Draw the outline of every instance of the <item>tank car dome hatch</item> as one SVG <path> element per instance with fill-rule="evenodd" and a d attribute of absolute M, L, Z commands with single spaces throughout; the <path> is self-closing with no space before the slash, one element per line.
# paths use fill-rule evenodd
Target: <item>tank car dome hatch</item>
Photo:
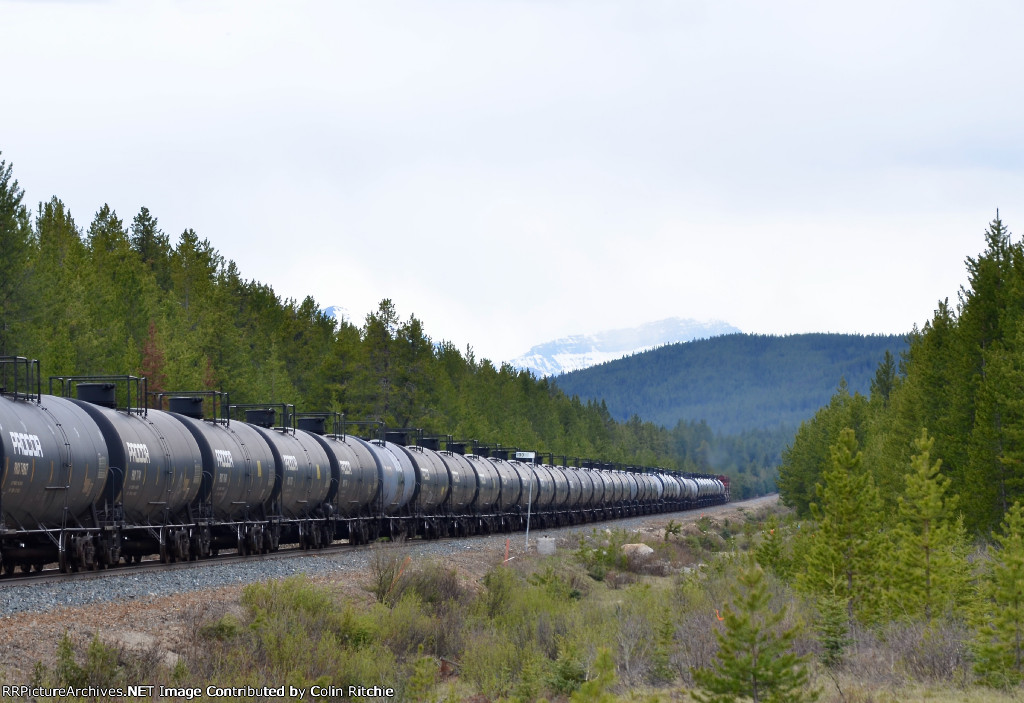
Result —
<path fill-rule="evenodd" d="M 168 407 L 170 412 L 176 413 L 190 418 L 199 419 L 203 419 L 204 415 L 203 406 L 203 398 L 191 396 L 175 396 L 168 399 Z"/>
<path fill-rule="evenodd" d="M 116 408 L 116 384 L 108 382 L 100 382 L 96 383 L 78 383 L 76 387 L 76 393 L 79 400 L 103 407 L 110 408 Z"/>
<path fill-rule="evenodd" d="M 326 422 L 327 418 L 323 416 L 304 416 L 297 419 L 297 428 L 315 435 L 321 436 L 326 434 Z"/>
<path fill-rule="evenodd" d="M 249 409 L 245 410 L 245 414 L 246 422 L 265 428 L 273 428 L 275 425 L 276 412 L 274 408 L 263 408 L 259 409 Z"/>

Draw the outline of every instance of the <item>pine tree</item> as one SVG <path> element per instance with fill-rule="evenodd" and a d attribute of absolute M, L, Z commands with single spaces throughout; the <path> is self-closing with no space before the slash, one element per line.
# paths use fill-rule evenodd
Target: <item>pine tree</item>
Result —
<path fill-rule="evenodd" d="M 790 650 L 799 630 L 795 626 L 780 632 L 781 624 L 786 615 L 785 606 L 773 612 L 769 606 L 771 598 L 762 569 L 752 561 L 738 574 L 737 584 L 731 589 L 732 601 L 723 611 L 724 631 L 716 631 L 719 648 L 713 669 L 700 669 L 693 672 L 695 681 L 703 690 L 692 694 L 701 703 L 731 703 L 739 697 L 749 698 L 755 703 L 793 703 L 816 700 L 818 693 L 808 687 L 807 657 L 799 657 Z"/>
<path fill-rule="evenodd" d="M 883 407 L 887 405 L 896 382 L 896 366 L 894 358 L 890 350 L 886 349 L 883 360 L 877 368 L 875 378 L 871 381 L 870 392 L 870 396 L 871 400 L 881 403 Z"/>
<path fill-rule="evenodd" d="M 577 690 L 572 693 L 570 700 L 574 703 L 614 703 L 617 699 L 608 689 L 616 684 L 615 663 L 609 649 L 605 647 L 600 647 L 597 652 L 597 656 L 594 662 L 595 675 L 582 684 Z"/>
<path fill-rule="evenodd" d="M 39 204 L 36 216 L 36 237 L 39 245 L 33 265 L 33 292 L 37 305 L 35 325 L 38 336 L 36 345 L 42 366 L 55 375 L 75 373 L 92 365 L 87 351 L 97 346 L 91 340 L 83 343 L 95 330 L 85 299 L 85 286 L 81 276 L 86 258 L 86 249 L 77 226 L 71 214 L 62 201 L 54 196 L 49 202 Z"/>
<path fill-rule="evenodd" d="M 170 275 L 171 248 L 169 238 L 158 226 L 158 221 L 146 207 L 142 207 L 133 220 L 130 230 L 130 241 L 132 246 L 153 274 L 157 282 L 163 290 L 168 290 L 171 284 Z"/>
<path fill-rule="evenodd" d="M 84 281 L 89 293 L 85 296 L 99 341 L 91 354 L 92 362 L 88 367 L 89 372 L 122 374 L 137 368 L 141 361 L 141 351 L 148 336 L 148 323 L 156 316 L 160 295 L 153 275 L 142 262 L 138 253 L 133 250 L 123 223 L 114 211 L 106 203 L 96 214 L 87 232 L 88 275 Z"/>
<path fill-rule="evenodd" d="M 395 387 L 399 370 L 396 355 L 396 340 L 399 329 L 399 315 L 391 299 L 385 299 L 380 302 L 377 312 L 367 315 L 363 331 L 363 345 L 366 361 L 359 385 L 372 418 L 394 424 Z"/>
<path fill-rule="evenodd" d="M 845 652 L 851 641 L 849 634 L 849 619 L 847 599 L 831 593 L 820 597 L 818 601 L 818 616 L 816 624 L 816 630 L 819 636 L 819 642 L 822 647 L 821 662 L 830 669 L 834 669 L 842 662 Z"/>
<path fill-rule="evenodd" d="M 904 495 L 899 497 L 897 523 L 890 534 L 895 543 L 887 570 L 890 574 L 887 600 L 897 617 L 922 618 L 929 624 L 936 617 L 950 613 L 965 601 L 968 587 L 968 567 L 966 559 L 966 541 L 962 521 L 955 516 L 956 498 L 948 495 L 950 480 L 940 473 L 941 460 L 931 461 L 931 454 L 934 442 L 923 429 L 921 435 L 914 443 L 917 451 L 911 461 L 911 472 L 907 475 Z"/>
<path fill-rule="evenodd" d="M 841 431 L 837 444 L 833 445 L 831 467 L 822 474 L 822 482 L 816 486 L 818 501 L 810 506 L 818 526 L 803 557 L 804 567 L 798 574 L 797 583 L 806 590 L 819 595 L 831 592 L 850 601 L 850 611 L 870 619 L 874 616 L 878 598 L 876 575 L 880 553 L 879 523 L 882 513 L 881 502 L 870 472 L 865 469 L 853 430 L 847 428 Z"/>
<path fill-rule="evenodd" d="M 164 351 L 161 345 L 155 321 L 150 321 L 148 329 L 148 335 L 142 351 L 141 367 L 139 371 L 140 375 L 147 379 L 147 391 L 154 393 L 161 393 L 168 389 L 168 379 L 165 371 L 166 359 Z"/>
<path fill-rule="evenodd" d="M 12 179 L 12 166 L 0 159 L 0 354 L 28 354 L 28 350 L 14 348 L 19 337 L 18 322 L 24 318 L 28 301 L 23 286 L 30 270 L 28 265 L 32 249 L 32 235 L 28 210 L 22 202 L 23 192 L 19 187 L 17 180 Z"/>
<path fill-rule="evenodd" d="M 974 670 L 987 685 L 1006 687 L 1017 685 L 1024 680 L 1024 508 L 1016 501 L 1005 515 L 1001 533 L 995 536 L 1000 547 L 992 553 L 990 568 L 981 585 L 981 602 L 978 610 L 973 648 L 975 657 Z"/>
<path fill-rule="evenodd" d="M 766 522 L 760 541 L 755 549 L 755 553 L 758 563 L 774 572 L 776 576 L 785 581 L 789 581 L 792 571 L 792 558 L 787 554 L 781 526 L 775 514 L 771 514 Z"/>
<path fill-rule="evenodd" d="M 786 505 L 794 508 L 800 517 L 811 516 L 810 504 L 815 500 L 815 487 L 822 479 L 822 472 L 830 463 L 832 445 L 843 428 L 851 428 L 856 438 L 863 439 L 868 411 L 868 400 L 860 394 L 850 394 L 844 379 L 826 407 L 819 409 L 813 419 L 802 423 L 789 449 L 784 452 L 782 465 L 779 470 L 778 487 L 781 499 Z"/>

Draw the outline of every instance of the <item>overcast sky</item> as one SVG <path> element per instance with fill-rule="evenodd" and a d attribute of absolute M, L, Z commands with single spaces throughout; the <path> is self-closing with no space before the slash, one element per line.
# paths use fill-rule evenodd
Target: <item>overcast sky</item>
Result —
<path fill-rule="evenodd" d="M 424 321 L 428 334 L 499 362 L 555 337 L 630 326 L 671 316 L 724 320 L 748 332 L 906 332 L 965 282 L 964 258 L 982 250 L 984 230 L 997 208 L 1015 236 L 1024 229 L 1024 2 L 746 2 L 493 0 L 388 2 L 0 1 L 0 158 L 12 164 L 30 207 L 57 194 L 84 230 L 105 202 L 127 222 L 145 205 L 174 242 L 190 226 L 250 277 L 271 285 L 279 295 L 345 307 L 357 324 L 386 297 Z"/>

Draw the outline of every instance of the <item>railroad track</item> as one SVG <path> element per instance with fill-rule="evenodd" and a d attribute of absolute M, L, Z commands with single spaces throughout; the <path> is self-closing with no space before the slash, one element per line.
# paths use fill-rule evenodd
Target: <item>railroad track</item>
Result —
<path fill-rule="evenodd" d="M 456 544 L 460 542 L 505 537 L 509 538 L 516 553 L 523 552 L 524 532 L 510 532 L 412 541 L 382 542 L 366 545 L 354 545 L 343 539 L 318 549 L 305 549 L 295 546 L 260 555 L 223 554 L 213 558 L 164 564 L 155 558 L 132 564 L 123 564 L 105 569 L 72 573 L 61 573 L 56 564 L 50 564 L 41 572 L 0 577 L 0 592 L 9 587 L 30 585 L 36 583 L 57 583 L 63 581 L 80 581 L 143 575 L 149 573 L 169 574 L 173 572 L 241 564 L 254 564 L 306 557 L 328 557 L 340 554 L 361 554 L 384 545 L 396 549 L 416 546 Z M 712 506 L 702 509 L 624 517 L 619 519 L 535 530 L 531 536 L 571 533 L 616 527 L 626 523 L 646 522 L 688 516 L 695 520 L 702 515 L 712 515 L 724 510 L 755 507 L 774 500 L 777 496 L 764 496 L 746 501 Z"/>

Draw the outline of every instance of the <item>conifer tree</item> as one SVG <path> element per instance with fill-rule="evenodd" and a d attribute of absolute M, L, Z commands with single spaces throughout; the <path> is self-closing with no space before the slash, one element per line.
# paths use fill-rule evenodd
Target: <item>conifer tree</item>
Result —
<path fill-rule="evenodd" d="M 987 685 L 1007 687 L 1019 684 L 1024 678 L 1024 508 L 1016 501 L 1005 515 L 1002 530 L 995 538 L 999 546 L 991 555 L 991 566 L 981 585 L 981 600 L 978 612 L 973 647 L 975 657 L 974 670 Z"/>
<path fill-rule="evenodd" d="M 786 612 L 785 606 L 774 611 L 769 607 L 771 598 L 762 568 L 752 561 L 739 572 L 736 584 L 731 589 L 732 601 L 723 611 L 724 631 L 716 631 L 719 648 L 713 669 L 698 669 L 693 672 L 695 681 L 703 690 L 692 694 L 701 703 L 731 703 L 739 698 L 749 699 L 756 703 L 794 703 L 817 700 L 817 692 L 808 688 L 807 657 L 800 657 L 790 650 L 798 632 L 797 626 L 780 631 Z"/>
<path fill-rule="evenodd" d="M 846 599 L 831 593 L 820 597 L 818 601 L 818 616 L 816 624 L 816 629 L 822 649 L 821 662 L 830 669 L 834 669 L 842 662 L 846 648 L 850 645 L 848 603 Z"/>
<path fill-rule="evenodd" d="M 84 283 L 89 287 L 86 299 L 100 342 L 92 351 L 90 364 L 82 369 L 91 372 L 121 374 L 137 368 L 141 361 L 141 350 L 148 336 L 148 322 L 155 317 L 160 298 L 153 274 L 147 270 L 137 252 L 133 250 L 123 222 L 109 206 L 104 204 L 96 214 L 88 230 L 86 240 L 88 253 L 89 271 Z"/>
<path fill-rule="evenodd" d="M 86 255 L 86 249 L 72 215 L 63 202 L 55 197 L 45 203 L 39 203 L 35 219 L 38 248 L 33 265 L 34 271 L 33 292 L 39 306 L 34 320 L 38 337 L 35 342 L 39 358 L 44 368 L 56 375 L 73 373 L 89 365 L 87 350 L 95 347 L 91 342 L 83 343 L 84 338 L 92 334 L 93 325 L 85 302 L 85 288 L 81 274 Z"/>
<path fill-rule="evenodd" d="M 130 240 L 132 248 L 138 253 L 142 260 L 152 271 L 159 285 L 166 290 L 170 287 L 170 266 L 171 248 L 169 238 L 163 231 L 159 229 L 157 220 L 146 207 L 142 207 L 133 220 L 130 230 Z"/>
<path fill-rule="evenodd" d="M 849 599 L 850 611 L 869 619 L 873 618 L 878 599 L 876 575 L 880 553 L 879 524 L 882 513 L 881 501 L 871 475 L 862 465 L 862 459 L 853 430 L 845 428 L 831 451 L 831 467 L 822 474 L 822 482 L 816 485 L 817 501 L 810 506 L 817 523 L 816 531 L 809 540 L 807 552 L 803 555 L 804 567 L 798 575 L 798 584 L 806 590 L 819 595 L 832 592 L 840 598 Z"/>
<path fill-rule="evenodd" d="M 870 392 L 870 396 L 871 400 L 879 403 L 884 406 L 888 405 L 889 400 L 896 383 L 896 363 L 891 351 L 886 349 L 883 360 L 877 368 L 875 378 L 871 381 Z"/>
<path fill-rule="evenodd" d="M 600 647 L 597 652 L 597 656 L 594 662 L 595 675 L 581 685 L 579 689 L 572 693 L 570 700 L 574 703 L 614 703 L 617 699 L 608 689 L 615 685 L 617 679 L 615 675 L 615 663 L 608 648 Z"/>
<path fill-rule="evenodd" d="M 17 180 L 12 179 L 12 166 L 0 159 L 0 264 L 0 342 L 0 354 L 25 354 L 29 351 L 16 348 L 14 340 L 18 339 L 18 321 L 25 317 L 27 301 L 23 285 L 29 273 L 29 260 L 32 248 L 32 235 L 28 210 L 22 202 L 23 190 L 19 188 Z"/>
<path fill-rule="evenodd" d="M 815 500 L 815 487 L 822 479 L 822 471 L 830 464 L 832 444 L 843 428 L 851 428 L 855 438 L 860 439 L 865 429 L 868 410 L 868 400 L 860 394 L 850 394 L 846 383 L 843 379 L 828 405 L 820 409 L 812 420 L 802 423 L 789 449 L 783 453 L 783 462 L 779 472 L 778 487 L 782 503 L 794 508 L 800 517 L 811 516 L 810 504 Z"/>
<path fill-rule="evenodd" d="M 154 393 L 161 393 L 168 389 L 168 379 L 165 372 L 166 358 L 159 337 L 156 322 L 151 320 L 149 324 L 147 339 L 143 347 L 140 375 L 147 379 L 147 391 Z"/>
<path fill-rule="evenodd" d="M 765 523 L 765 527 L 760 541 L 755 550 L 756 558 L 758 562 L 772 571 L 781 579 L 785 581 L 789 581 L 792 570 L 792 558 L 786 553 L 785 542 L 782 535 L 782 529 L 776 516 L 772 514 Z"/>
<path fill-rule="evenodd" d="M 914 443 L 917 451 L 911 461 L 911 472 L 907 475 L 905 494 L 899 497 L 897 523 L 889 535 L 894 540 L 893 557 L 888 564 L 889 577 L 887 600 L 896 617 L 922 618 L 929 624 L 936 617 L 949 613 L 965 601 L 968 582 L 968 568 L 966 558 L 966 541 L 962 521 L 954 514 L 956 503 L 955 496 L 948 495 L 950 480 L 940 473 L 941 460 L 931 461 L 934 440 L 923 429 L 920 436 Z"/>

